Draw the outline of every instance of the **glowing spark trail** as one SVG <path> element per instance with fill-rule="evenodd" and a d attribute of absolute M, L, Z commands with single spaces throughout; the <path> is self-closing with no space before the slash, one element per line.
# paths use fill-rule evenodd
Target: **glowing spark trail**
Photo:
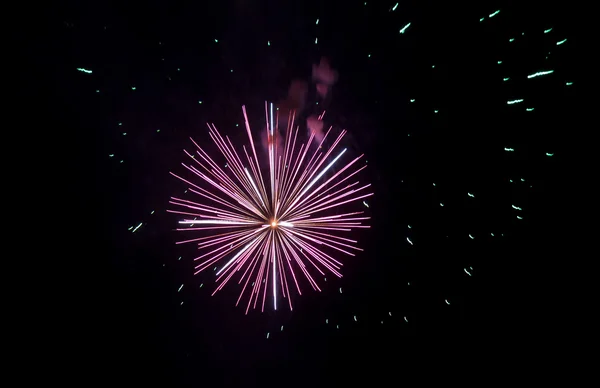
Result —
<path fill-rule="evenodd" d="M 249 144 L 237 150 L 229 138 L 222 135 L 213 124 L 208 124 L 209 135 L 225 160 L 217 161 L 193 140 L 194 152 L 185 151 L 192 164 L 182 164 L 189 177 L 171 174 L 188 185 L 187 191 L 198 196 L 198 200 L 171 197 L 169 203 L 179 209 L 167 211 L 183 217 L 177 230 L 186 233 L 201 233 L 176 243 L 196 243 L 199 253 L 196 258 L 195 275 L 212 267 L 217 283 L 213 295 L 230 283 L 236 282 L 241 289 L 236 305 L 245 297 L 248 301 L 245 309 L 246 315 L 250 308 L 264 310 L 267 298 L 272 299 L 273 309 L 277 310 L 278 299 L 286 301 L 291 310 L 294 289 L 300 296 L 303 279 L 316 291 L 321 291 L 316 281 L 327 271 L 340 278 L 342 263 L 333 254 L 355 256 L 357 241 L 343 235 L 358 229 L 370 228 L 362 223 L 369 218 L 361 211 L 351 207 L 359 202 L 368 207 L 364 200 L 373 195 L 368 184 L 360 185 L 355 176 L 367 166 L 357 167 L 363 154 L 339 165 L 347 150 L 335 151 L 346 133 L 344 129 L 336 137 L 330 128 L 320 141 L 313 131 L 305 145 L 298 141 L 299 125 L 294 126 L 295 112 L 289 113 L 287 130 L 280 132 L 276 130 L 280 121 L 279 113 L 272 104 L 265 104 L 265 129 L 268 142 L 265 163 L 260 163 L 247 115 L 245 106 L 242 107 Z M 323 146 L 327 140 L 329 150 Z"/>
<path fill-rule="evenodd" d="M 88 74 L 92 74 L 92 72 L 93 71 L 82 68 L 77 68 L 78 71 L 83 72 Z"/>
<path fill-rule="evenodd" d="M 511 105 L 517 103 L 519 103 L 523 101 L 523 99 L 518 99 L 516 100 L 512 100 L 507 102 L 507 104 Z"/>
<path fill-rule="evenodd" d="M 411 24 L 412 23 L 409 23 L 403 27 L 399 32 L 403 35 L 406 30 Z"/>
<path fill-rule="evenodd" d="M 539 72 L 529 75 L 528 74 L 528 79 L 534 78 L 540 76 L 550 74 L 554 72 L 554 70 L 549 70 L 551 71 L 545 71 Z"/>

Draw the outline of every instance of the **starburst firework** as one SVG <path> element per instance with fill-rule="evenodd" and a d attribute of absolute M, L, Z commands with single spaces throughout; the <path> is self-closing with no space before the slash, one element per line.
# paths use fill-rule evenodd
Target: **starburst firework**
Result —
<path fill-rule="evenodd" d="M 298 276 L 301 272 L 315 290 L 321 291 L 309 269 L 324 275 L 324 269 L 339 277 L 342 264 L 328 253 L 340 252 L 354 257 L 353 251 L 363 251 L 355 245 L 357 241 L 336 235 L 349 232 L 355 228 L 370 228 L 361 223 L 371 217 L 361 217 L 362 210 L 340 214 L 340 206 L 361 200 L 374 194 L 364 192 L 371 184 L 358 187 L 359 182 L 347 183 L 349 179 L 365 168 L 350 169 L 363 155 L 356 157 L 328 178 L 323 177 L 345 153 L 346 148 L 327 161 L 347 131 L 343 130 L 325 153 L 321 146 L 333 128 L 328 130 L 314 151 L 309 151 L 316 134 L 312 132 L 306 145 L 296 145 L 299 126 L 294 130 L 294 113 L 290 113 L 283 149 L 278 146 L 277 132 L 278 112 L 274 122 L 273 105 L 265 103 L 266 129 L 268 138 L 269 186 L 265 185 L 246 112 L 242 106 L 251 154 L 244 145 L 242 158 L 236 151 L 229 138 L 220 134 L 214 125 L 208 124 L 210 136 L 227 161 L 223 170 L 193 139 L 197 155 L 184 151 L 195 163 L 183 166 L 211 190 L 171 173 L 190 186 L 189 191 L 201 197 L 201 202 L 171 197 L 170 203 L 184 209 L 168 211 L 189 217 L 178 222 L 189 227 L 176 230 L 185 232 L 208 230 L 210 235 L 178 242 L 177 244 L 196 243 L 204 253 L 193 260 L 201 262 L 195 266 L 196 274 L 214 265 L 222 264 L 216 273 L 218 285 L 212 295 L 224 287 L 236 273 L 242 273 L 237 284 L 244 284 L 236 306 L 250 287 L 250 295 L 246 310 L 246 315 L 251 305 L 255 308 L 261 295 L 263 312 L 268 288 L 273 298 L 273 308 L 277 309 L 278 296 L 285 298 L 292 310 L 290 288 L 295 288 L 301 294 Z"/>

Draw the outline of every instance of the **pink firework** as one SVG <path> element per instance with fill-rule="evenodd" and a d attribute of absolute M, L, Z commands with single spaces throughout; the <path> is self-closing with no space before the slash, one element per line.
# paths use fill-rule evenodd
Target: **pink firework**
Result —
<path fill-rule="evenodd" d="M 200 197 L 198 202 L 172 197 L 170 203 L 184 209 L 173 212 L 187 217 L 178 223 L 189 226 L 177 230 L 189 233 L 198 230 L 208 231 L 211 235 L 182 241 L 177 243 L 196 243 L 203 254 L 193 260 L 198 262 L 195 274 L 213 266 L 221 266 L 216 273 L 218 285 L 212 295 L 221 289 L 238 273 L 238 284 L 243 284 L 236 306 L 244 295 L 250 294 L 245 314 L 262 299 L 261 312 L 266 300 L 272 297 L 274 310 L 277 309 L 278 297 L 284 297 L 292 310 L 290 290 L 294 288 L 301 294 L 298 278 L 302 273 L 314 290 L 321 291 L 309 270 L 325 275 L 324 269 L 339 277 L 342 263 L 330 255 L 340 252 L 352 256 L 361 249 L 355 246 L 357 241 L 341 236 L 355 228 L 370 228 L 361 223 L 371 217 L 361 217 L 362 211 L 358 211 L 340 214 L 340 206 L 374 195 L 365 191 L 370 185 L 359 186 L 359 181 L 349 184 L 348 180 L 367 166 L 351 169 L 363 155 L 352 160 L 328 178 L 323 177 L 344 156 L 345 149 L 331 156 L 347 131 L 342 131 L 326 152 L 321 148 L 331 129 L 320 139 L 313 152 L 309 150 L 317 134 L 313 131 L 306 145 L 297 146 L 298 127 L 294 130 L 294 114 L 290 113 L 283 149 L 278 146 L 277 120 L 273 121 L 273 104 L 265 105 L 268 140 L 268 177 L 263 177 L 245 108 L 242 106 L 246 129 L 250 143 L 250 154 L 244 145 L 241 155 L 237 152 L 228 137 L 222 137 L 214 125 L 208 124 L 210 136 L 226 160 L 225 169 L 221 168 L 195 141 L 196 155 L 185 152 L 193 161 L 192 165 L 182 165 L 198 179 L 197 184 L 171 173 L 189 186 L 189 190 Z"/>

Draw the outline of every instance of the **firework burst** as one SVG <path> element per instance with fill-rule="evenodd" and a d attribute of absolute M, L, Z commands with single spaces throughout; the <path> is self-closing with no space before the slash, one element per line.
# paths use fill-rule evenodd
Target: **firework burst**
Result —
<path fill-rule="evenodd" d="M 302 294 L 298 279 L 302 273 L 314 290 L 321 290 L 309 270 L 325 276 L 325 269 L 340 278 L 342 263 L 330 255 L 340 252 L 354 257 L 354 251 L 363 251 L 356 246 L 357 241 L 340 236 L 356 228 L 370 228 L 363 221 L 371 218 L 362 216 L 362 211 L 340 213 L 341 205 L 360 201 L 374 194 L 366 192 L 370 184 L 359 186 L 359 182 L 349 183 L 349 179 L 367 166 L 351 169 L 364 155 L 356 157 L 334 173 L 326 175 L 344 154 L 346 149 L 333 153 L 347 131 L 343 129 L 326 152 L 321 149 L 331 130 L 331 126 L 320 142 L 315 140 L 315 132 L 312 132 L 306 145 L 297 146 L 298 127 L 294 130 L 294 113 L 290 113 L 284 144 L 280 150 L 277 131 L 278 113 L 273 116 L 273 104 L 265 104 L 266 128 L 268 139 L 268 176 L 264 177 L 257 155 L 245 107 L 242 107 L 250 148 L 243 147 L 243 153 L 238 154 L 228 137 L 223 137 L 213 124 L 208 124 L 210 136 L 227 161 L 222 169 L 192 138 L 196 150 L 195 154 L 184 151 L 193 161 L 191 165 L 182 164 L 199 182 L 194 183 L 175 174 L 170 173 L 190 186 L 188 190 L 200 197 L 198 202 L 172 197 L 169 203 L 181 209 L 168 211 L 187 217 L 178 223 L 189 227 L 176 229 L 188 233 L 195 231 L 208 231 L 210 235 L 181 241 L 176 244 L 196 243 L 203 254 L 196 258 L 195 274 L 215 265 L 218 285 L 212 295 L 223 288 L 236 274 L 240 274 L 238 284 L 243 284 L 236 306 L 245 294 L 250 294 L 245 314 L 261 300 L 261 311 L 264 311 L 265 301 L 272 296 L 273 308 L 277 309 L 279 296 L 286 300 L 292 310 L 291 288 Z M 312 151 L 310 145 L 319 143 Z"/>

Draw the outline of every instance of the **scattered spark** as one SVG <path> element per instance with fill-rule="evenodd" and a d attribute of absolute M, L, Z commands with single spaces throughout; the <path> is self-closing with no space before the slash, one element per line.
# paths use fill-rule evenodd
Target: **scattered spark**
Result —
<path fill-rule="evenodd" d="M 319 19 L 316 19 L 316 25 L 320 24 L 319 23 Z"/>
<path fill-rule="evenodd" d="M 178 261 L 181 260 L 182 256 L 181 255 L 178 259 Z"/>
<path fill-rule="evenodd" d="M 184 285 L 183 283 L 179 288 L 178 291 L 179 292 L 180 292 Z"/>
<path fill-rule="evenodd" d="M 493 13 L 489 15 L 489 18 L 491 18 L 496 15 L 501 11 L 499 10 L 498 10 Z"/>
<path fill-rule="evenodd" d="M 120 122 L 117 124 L 120 126 L 122 126 L 122 123 Z"/>
<path fill-rule="evenodd" d="M 96 93 L 99 93 L 101 91 L 98 89 L 97 88 Z"/>
<path fill-rule="evenodd" d="M 128 228 L 128 230 L 132 230 L 133 228 L 133 226 L 132 226 Z"/>
<path fill-rule="evenodd" d="M 269 337 L 270 333 L 268 331 L 266 338 L 269 339 Z"/>
<path fill-rule="evenodd" d="M 326 319 L 326 324 L 328 324 L 328 319 Z"/>
<path fill-rule="evenodd" d="M 369 207 L 369 206 L 364 200 L 363 203 L 368 209 Z"/>
<path fill-rule="evenodd" d="M 412 241 L 407 237 L 407 241 L 412 245 L 414 245 Z"/>
<path fill-rule="evenodd" d="M 110 158 L 114 157 L 114 154 L 109 154 L 109 157 L 112 157 Z"/>
<path fill-rule="evenodd" d="M 507 77 L 502 79 L 504 80 L 502 81 L 507 81 L 511 78 Z"/>
<path fill-rule="evenodd" d="M 340 287 L 339 289 L 340 295 L 342 292 L 342 287 Z"/>
<path fill-rule="evenodd" d="M 464 271 L 470 276 L 472 276 L 470 272 L 465 268 L 464 267 Z"/>
<path fill-rule="evenodd" d="M 523 219 L 523 218 L 519 216 L 516 217 L 521 220 Z"/>
<path fill-rule="evenodd" d="M 233 73 L 233 69 L 230 69 L 230 72 Z"/>
<path fill-rule="evenodd" d="M 268 46 L 270 46 L 271 45 L 269 40 L 268 42 Z"/>
<path fill-rule="evenodd" d="M 510 37 L 509 42 L 513 42 L 515 39 L 516 38 L 511 38 Z"/>
<path fill-rule="evenodd" d="M 397 3 L 393 6 L 392 11 L 395 11 L 398 6 L 399 3 Z"/>
<path fill-rule="evenodd" d="M 506 148 L 505 146 L 504 150 L 508 152 L 514 152 L 514 149 L 512 148 Z"/>
<path fill-rule="evenodd" d="M 123 132 L 122 135 L 125 136 L 128 134 L 125 132 Z"/>
<path fill-rule="evenodd" d="M 444 205 L 444 204 L 440 202 L 440 206 L 443 207 Z"/>
<path fill-rule="evenodd" d="M 133 233 L 140 227 L 141 227 L 143 223 L 141 223 L 131 232 Z"/>
<path fill-rule="evenodd" d="M 182 301 L 180 305 L 183 305 L 184 302 Z"/>
<path fill-rule="evenodd" d="M 474 238 L 470 233 L 469 236 L 471 239 L 475 239 Z"/>
<path fill-rule="evenodd" d="M 83 72 L 87 74 L 92 74 L 92 70 L 88 70 L 84 68 L 77 68 L 78 71 Z"/>
<path fill-rule="evenodd" d="M 526 111 L 530 112 L 528 111 L 532 111 L 535 109 L 533 108 L 526 108 Z"/>
<path fill-rule="evenodd" d="M 502 64 L 502 61 L 499 61 L 496 63 L 501 64 Z"/>
<path fill-rule="evenodd" d="M 198 103 L 201 104 L 204 102 L 201 100 L 199 100 Z"/>
<path fill-rule="evenodd" d="M 507 102 L 507 104 L 511 105 L 512 104 L 520 103 L 521 102 L 525 100 L 522 99 L 515 99 L 517 100 L 512 100 Z"/>
<path fill-rule="evenodd" d="M 282 324 L 280 331 L 283 331 L 283 327 L 284 327 Z"/>
<path fill-rule="evenodd" d="M 400 34 L 404 34 L 404 33 L 406 30 L 411 24 L 412 23 L 409 23 L 406 25 L 401 29 L 400 29 L 399 33 L 400 31 Z"/>
<path fill-rule="evenodd" d="M 130 88 L 135 91 L 136 89 L 135 85 L 134 87 Z"/>
<path fill-rule="evenodd" d="M 160 131 L 160 129 L 156 129 L 158 130 L 155 132 L 159 133 Z"/>
<path fill-rule="evenodd" d="M 433 186 L 436 186 L 435 182 L 434 184 L 433 182 Z"/>
<path fill-rule="evenodd" d="M 513 209 L 515 209 L 520 211 L 523 209 L 514 205 L 511 205 Z"/>
<path fill-rule="evenodd" d="M 415 102 L 415 99 L 410 99 L 411 104 L 413 102 Z"/>
<path fill-rule="evenodd" d="M 545 155 L 550 157 L 554 155 L 554 153 L 545 153 L 547 154 Z"/>
<path fill-rule="evenodd" d="M 554 72 L 554 70 L 548 70 L 550 71 L 545 71 L 539 72 L 529 75 L 528 74 L 528 79 L 529 79 L 540 76 L 550 74 Z"/>
<path fill-rule="evenodd" d="M 523 178 L 521 178 L 521 181 L 524 182 L 526 180 Z"/>
<path fill-rule="evenodd" d="M 354 316 L 354 320 L 356 323 L 357 319 L 356 315 L 354 315 Z"/>
<path fill-rule="evenodd" d="M 336 329 L 339 329 L 339 325 L 336 325 Z M 365 4 L 366 4 L 366 3 L 365 2 Z"/>
<path fill-rule="evenodd" d="M 567 41 L 567 39 L 564 39 L 564 40 L 557 42 L 556 45 L 561 45 Z"/>
<path fill-rule="evenodd" d="M 492 238 L 494 235 L 492 232 L 491 234 Z"/>
<path fill-rule="evenodd" d="M 409 323 L 408 322 L 407 318 L 405 315 L 404 318 L 405 322 Z"/>
<path fill-rule="evenodd" d="M 368 58 L 372 57 L 371 56 L 371 54 L 368 54 Z"/>
<path fill-rule="evenodd" d="M 203 287 L 203 283 L 201 283 L 199 288 L 202 288 Z"/>
<path fill-rule="evenodd" d="M 214 42 L 217 43 L 218 43 L 218 39 L 214 39 Z"/>
<path fill-rule="evenodd" d="M 432 69 L 435 68 L 435 65 L 432 65 Z"/>
<path fill-rule="evenodd" d="M 483 17 L 481 19 L 480 17 L 480 22 L 482 22 L 486 19 Z"/>
<path fill-rule="evenodd" d="M 470 193 L 466 193 L 469 195 L 467 196 L 474 197 L 474 195 Z"/>
<path fill-rule="evenodd" d="M 124 161 L 125 160 L 120 160 L 120 163 L 123 163 Z"/>
<path fill-rule="evenodd" d="M 548 32 L 552 31 L 553 28 L 549 28 L 551 29 L 544 30 L 544 33 L 550 33 Z"/>
<path fill-rule="evenodd" d="M 566 85 L 569 86 L 573 84 L 573 82 L 566 82 Z"/>
<path fill-rule="evenodd" d="M 315 44 L 318 44 L 318 36 L 315 40 Z"/>
<path fill-rule="evenodd" d="M 438 110 L 434 110 L 434 113 L 438 113 Z"/>
<path fill-rule="evenodd" d="M 408 228 L 411 229 L 412 228 L 411 225 L 408 225 Z"/>
<path fill-rule="evenodd" d="M 447 305 L 450 305 L 450 302 L 446 299 L 445 301 Z"/>
<path fill-rule="evenodd" d="M 392 316 L 392 314 L 393 313 L 389 312 L 389 316 Z"/>

